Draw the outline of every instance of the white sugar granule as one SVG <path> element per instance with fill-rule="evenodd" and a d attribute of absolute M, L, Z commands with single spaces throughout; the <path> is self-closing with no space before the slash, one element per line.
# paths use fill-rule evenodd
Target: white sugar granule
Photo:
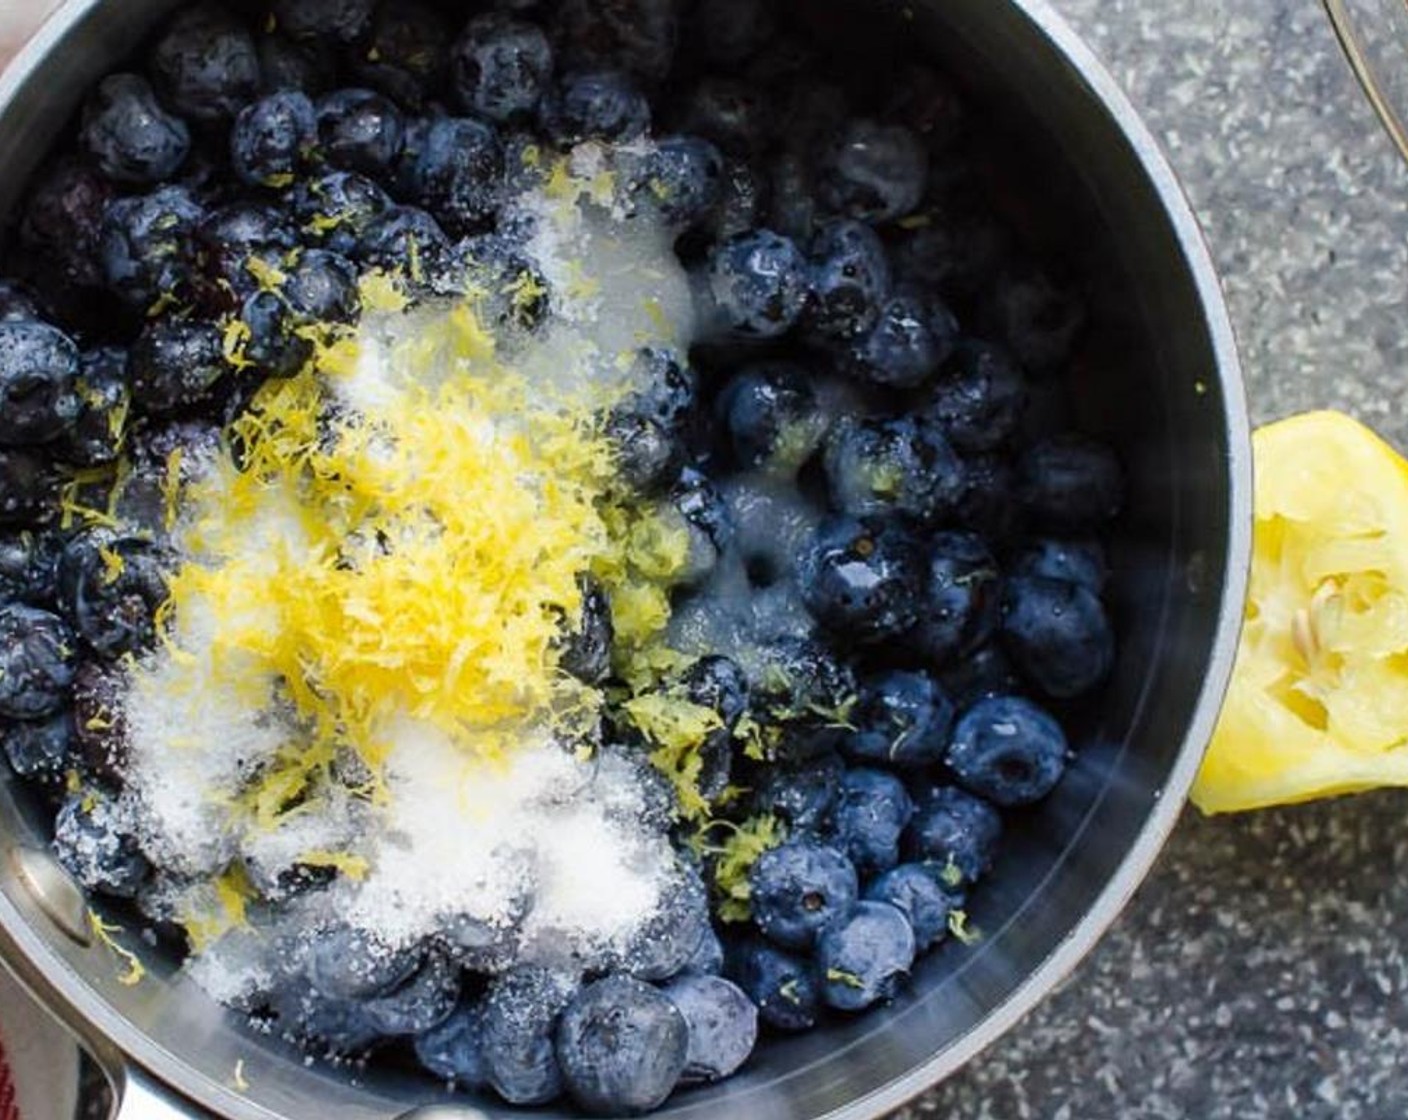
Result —
<path fill-rule="evenodd" d="M 525 743 L 502 763 L 475 760 L 433 730 L 404 720 L 388 737 L 393 745 L 386 766 L 390 804 L 373 870 L 349 900 L 348 918 L 396 945 L 410 944 L 442 928 L 447 918 L 463 916 L 496 928 L 509 928 L 522 919 L 525 896 L 530 907 L 524 927 L 525 939 L 553 932 L 587 953 L 619 946 L 655 909 L 672 852 L 665 837 L 641 833 L 638 823 L 644 796 L 616 775 L 599 789 L 596 770 L 540 733 L 525 731 Z"/>

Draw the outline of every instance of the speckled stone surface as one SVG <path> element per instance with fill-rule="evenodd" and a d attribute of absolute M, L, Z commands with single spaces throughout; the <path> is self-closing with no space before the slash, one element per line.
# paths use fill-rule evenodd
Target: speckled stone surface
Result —
<path fill-rule="evenodd" d="M 1205 819 L 1188 809 L 1156 869 L 1115 928 L 1058 993 L 968 1068 L 896 1115 L 896 1120 L 1173 1120 L 1402 1120 L 1408 1113 L 1408 792 L 1390 792 L 1230 818 Z M 1239 334 L 1254 420 L 1262 422 L 1310 408 L 1330 405 L 1354 413 L 1408 449 L 1408 170 L 1379 127 L 1336 46 L 1326 16 L 1312 0 L 1055 0 L 1097 50 L 1163 140 L 1206 229 Z"/>

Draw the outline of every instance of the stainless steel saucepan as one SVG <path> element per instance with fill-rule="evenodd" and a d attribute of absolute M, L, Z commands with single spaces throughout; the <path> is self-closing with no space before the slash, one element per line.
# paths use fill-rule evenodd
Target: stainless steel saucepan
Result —
<path fill-rule="evenodd" d="M 1106 72 L 1044 0 L 809 0 L 804 11 L 859 47 L 890 25 L 950 66 L 971 88 L 977 126 L 991 129 L 1016 166 L 1038 239 L 1085 280 L 1091 298 L 1093 341 L 1072 385 L 1079 422 L 1119 447 L 1131 479 L 1128 508 L 1114 552 L 1114 610 L 1122 644 L 1115 680 L 1077 727 L 1078 761 L 1054 797 L 1014 830 L 1001 865 L 976 898 L 973 917 L 986 936 L 974 949 L 955 945 L 924 960 L 908 993 L 891 1006 L 838 1027 L 764 1045 L 744 1074 L 713 1088 L 679 1094 L 660 1116 L 794 1120 L 877 1117 L 962 1065 L 1050 991 L 1107 928 L 1149 867 L 1178 815 L 1210 732 L 1232 663 L 1243 601 L 1250 537 L 1250 447 L 1238 364 L 1223 299 L 1193 216 L 1156 144 Z M 448 1120 L 518 1115 L 484 1102 L 459 1103 L 426 1081 L 380 1069 L 358 1074 L 307 1064 L 289 1047 L 251 1033 L 182 977 L 175 962 L 144 956 L 148 976 L 131 987 L 121 984 L 122 963 L 92 935 L 80 895 L 44 851 L 40 819 L 10 786 L 0 784 L 0 958 L 83 1038 L 114 1076 L 122 1120 L 207 1116 L 244 1120 L 386 1120 L 413 1112 Z M 127 55 L 172 5 L 170 0 L 69 0 L 0 79 L 0 231 L 27 177 L 53 143 L 86 89 Z"/>

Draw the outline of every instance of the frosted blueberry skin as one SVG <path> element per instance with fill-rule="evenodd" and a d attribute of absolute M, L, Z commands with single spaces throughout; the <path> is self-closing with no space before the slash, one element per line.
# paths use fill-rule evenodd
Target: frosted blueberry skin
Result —
<path fill-rule="evenodd" d="M 689 1048 L 689 1028 L 683 1015 L 665 994 L 650 985 L 626 976 L 611 976 L 586 986 L 565 1009 L 556 1030 L 556 1053 L 568 1093 L 579 1106 L 593 1115 L 638 1115 L 657 1108 L 673 1090 L 685 1069 Z"/>
<path fill-rule="evenodd" d="M 0 605 L 0 716 L 23 720 L 44 718 L 58 712 L 65 702 L 73 678 L 78 642 L 70 627 L 59 616 L 40 609 L 16 604 Z"/>
<path fill-rule="evenodd" d="M 751 1000 L 737 985 L 716 975 L 688 975 L 677 978 L 661 990 L 685 1019 L 688 1040 L 685 1065 L 680 1077 L 680 1084 L 710 1083 L 726 1078 L 739 1069 L 751 1054 L 758 1037 L 758 1012 Z"/>
<path fill-rule="evenodd" d="M 154 185 L 175 173 L 190 152 L 190 130 L 183 120 L 164 111 L 147 81 L 135 74 L 114 74 L 103 80 L 85 107 L 80 141 L 103 174 L 114 182 L 134 187 Z"/>
<path fill-rule="evenodd" d="M 932 864 L 908 863 L 898 865 L 873 880 L 864 891 L 865 899 L 889 903 L 898 908 L 910 922 L 918 953 L 925 952 L 949 935 L 950 915 L 963 909 L 965 902 L 964 891 L 944 883 L 942 868 Z"/>
<path fill-rule="evenodd" d="M 1068 699 L 1089 693 L 1106 679 L 1113 665 L 1115 652 L 1113 631 L 1101 600 L 1086 586 L 1061 580 L 1023 576 L 1008 580 L 1004 589 L 1002 631 L 1004 645 L 1023 674 L 1045 695 L 1057 699 Z"/>
<path fill-rule="evenodd" d="M 819 933 L 827 924 L 848 912 L 859 894 L 859 879 L 855 867 L 842 849 L 808 841 L 792 841 L 763 853 L 750 872 L 750 905 L 755 926 L 771 941 L 786 948 L 801 950 L 810 949 Z"/>
<path fill-rule="evenodd" d="M 975 883 L 991 869 L 996 857 L 1003 829 L 1001 817 L 993 805 L 979 797 L 952 786 L 941 786 L 916 798 L 916 811 L 902 838 L 902 848 L 907 859 L 931 864 L 950 874 L 956 883 Z"/>
<path fill-rule="evenodd" d="M 892 998 L 908 975 L 916 954 L 915 936 L 908 919 L 899 908 L 887 902 L 866 900 L 856 904 L 849 916 L 827 928 L 817 943 L 816 966 L 821 977 L 821 993 L 827 1005 L 841 1011 L 854 1012 Z"/>
<path fill-rule="evenodd" d="M 982 700 L 966 712 L 957 725 L 945 760 L 959 782 L 967 789 L 1003 807 L 1026 805 L 1040 800 L 1053 790 L 1065 770 L 1068 747 L 1064 733 L 1057 720 L 1032 702 L 1020 697 L 1000 696 Z"/>
<path fill-rule="evenodd" d="M 745 992 L 757 1007 L 760 1021 L 777 1030 L 788 1032 L 805 1031 L 816 1025 L 822 1009 L 819 983 L 812 959 L 784 950 L 759 938 L 742 940 L 734 945 L 726 964 L 727 975 Z"/>

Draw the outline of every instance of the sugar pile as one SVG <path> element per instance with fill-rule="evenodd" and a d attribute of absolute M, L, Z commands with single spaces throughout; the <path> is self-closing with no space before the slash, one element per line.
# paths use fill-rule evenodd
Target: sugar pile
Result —
<path fill-rule="evenodd" d="M 275 642 L 281 618 L 266 600 L 216 601 L 192 592 L 172 619 L 168 642 L 131 670 L 124 704 L 131 757 L 125 803 L 162 884 L 147 904 L 184 922 L 195 946 L 189 971 L 215 998 L 237 1005 L 274 981 L 285 946 L 310 927 L 343 924 L 370 931 L 392 950 L 436 939 L 467 967 L 493 972 L 521 961 L 589 969 L 619 958 L 660 907 L 679 866 L 662 822 L 648 810 L 655 786 L 636 766 L 562 734 L 550 711 L 532 713 L 495 737 L 483 750 L 473 726 L 450 733 L 443 721 L 377 708 L 355 750 L 332 750 L 319 740 L 292 693 L 320 686 L 274 673 L 245 651 Z M 531 338 L 474 340 L 472 329 L 459 331 L 488 363 L 510 362 L 526 384 L 566 409 L 612 401 L 633 390 L 631 357 L 641 346 L 685 347 L 692 329 L 689 287 L 664 225 L 650 213 L 630 213 L 612 191 L 614 152 L 587 147 L 520 201 L 518 217 L 534 231 L 525 249 L 551 291 L 551 320 Z M 322 372 L 327 408 L 377 434 L 389 463 L 406 415 L 434 389 L 453 409 L 466 358 L 445 364 L 432 353 L 408 375 L 407 346 L 453 311 L 442 307 L 368 309 L 357 332 L 355 361 Z M 240 525 L 239 577 L 248 582 L 330 560 L 299 508 L 296 482 L 260 488 Z M 205 505 L 184 514 L 173 536 L 190 569 L 212 564 L 207 542 L 220 536 L 221 478 L 215 470 L 205 480 Z M 514 415 L 470 418 L 462 430 L 488 447 L 523 439 L 525 429 Z M 353 564 L 397 543 L 347 540 L 339 548 Z M 475 478 L 460 497 L 493 518 L 494 496 Z M 320 870 L 331 880 L 303 893 L 295 885 Z M 496 487 L 531 485 L 520 478 L 498 478 Z"/>

